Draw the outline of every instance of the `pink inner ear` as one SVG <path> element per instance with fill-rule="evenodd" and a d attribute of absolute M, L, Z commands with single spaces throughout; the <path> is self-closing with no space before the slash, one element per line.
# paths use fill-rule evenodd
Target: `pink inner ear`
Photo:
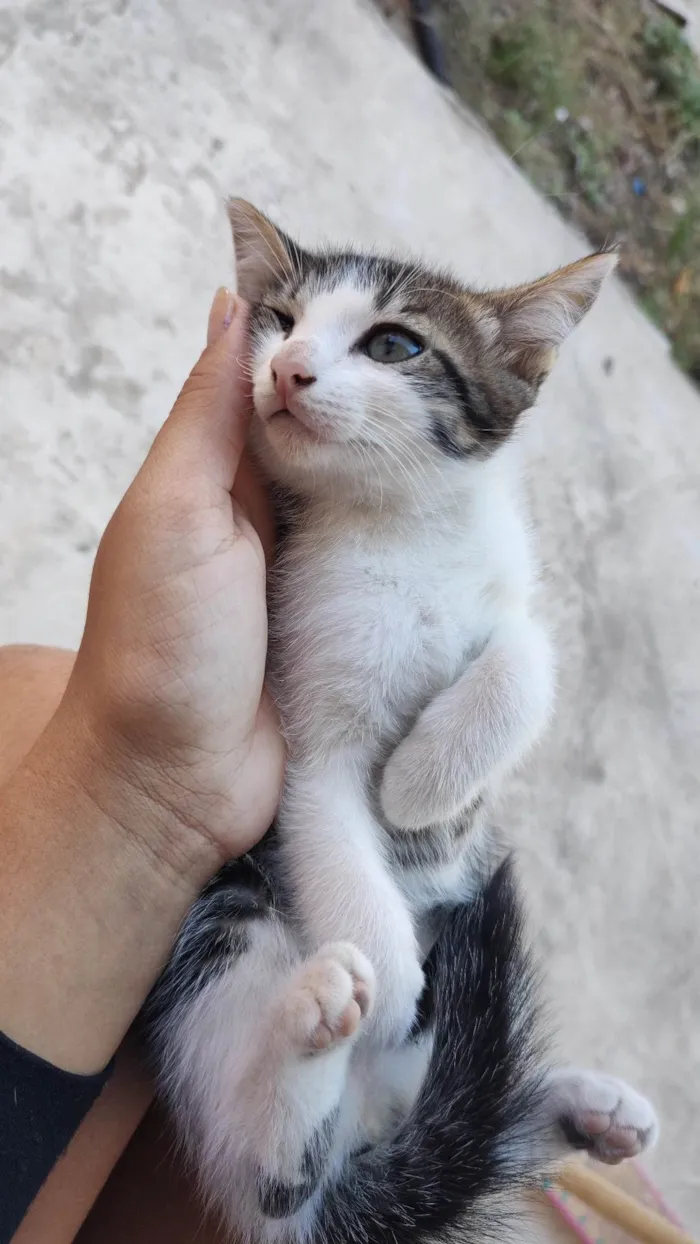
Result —
<path fill-rule="evenodd" d="M 508 341 L 515 347 L 552 349 L 560 345 L 573 329 L 583 313 L 565 293 L 553 289 L 524 299 L 522 303 L 505 317 L 504 326 Z"/>
<path fill-rule="evenodd" d="M 291 260 L 283 235 L 272 222 L 250 204 L 241 199 L 232 199 L 227 206 L 233 233 L 236 262 L 237 291 L 250 302 L 258 301 L 272 282 L 290 270 Z"/>
<path fill-rule="evenodd" d="M 505 337 L 514 348 L 556 349 L 577 325 L 594 303 L 606 278 L 617 265 L 618 257 L 615 252 L 591 255 L 531 284 L 512 291 L 511 300 L 507 300 L 501 317 Z"/>

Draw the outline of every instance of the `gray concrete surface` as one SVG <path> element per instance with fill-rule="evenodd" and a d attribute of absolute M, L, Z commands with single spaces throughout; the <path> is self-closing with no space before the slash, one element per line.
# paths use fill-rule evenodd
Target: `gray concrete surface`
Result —
<path fill-rule="evenodd" d="M 481 282 L 524 279 L 581 254 L 584 248 L 479 129 L 447 100 L 369 9 L 351 0 L 230 0 L 216 4 L 183 0 L 12 0 L 0 10 L 0 638 L 75 644 L 79 638 L 91 561 L 102 528 L 199 349 L 211 291 L 231 274 L 230 248 L 220 200 L 225 192 L 243 193 L 309 240 L 323 235 L 409 245 Z M 660 1106 L 664 1135 L 651 1166 L 688 1224 L 700 1229 L 700 969 L 696 907 L 700 868 L 695 832 L 699 804 L 700 634 L 700 399 L 670 363 L 664 343 L 621 287 L 615 284 L 566 350 L 528 433 L 534 507 L 545 562 L 544 605 L 558 628 L 561 668 L 558 714 L 546 743 L 519 782 L 502 818 L 520 851 L 565 1055 L 615 1069 L 643 1086 Z"/>

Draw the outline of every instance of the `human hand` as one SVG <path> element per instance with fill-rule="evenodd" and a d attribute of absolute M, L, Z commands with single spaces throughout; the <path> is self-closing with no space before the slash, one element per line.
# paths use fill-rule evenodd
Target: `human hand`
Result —
<path fill-rule="evenodd" d="M 73 738 L 78 724 L 82 743 L 72 754 L 90 758 L 80 779 L 100 806 L 117 798 L 121 823 L 169 868 L 207 877 L 227 858 L 245 852 L 269 826 L 277 806 L 285 756 L 274 709 L 263 688 L 266 653 L 265 551 L 271 549 L 271 517 L 263 488 L 242 456 L 250 408 L 245 305 L 222 289 L 214 301 L 209 322 L 208 345 L 185 384 L 146 461 L 108 525 L 96 557 L 84 635 L 69 685 L 54 725 Z"/>

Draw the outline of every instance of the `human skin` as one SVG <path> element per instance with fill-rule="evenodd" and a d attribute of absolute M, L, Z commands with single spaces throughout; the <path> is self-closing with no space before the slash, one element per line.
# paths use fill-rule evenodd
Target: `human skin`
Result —
<path fill-rule="evenodd" d="M 118 1046 L 165 961 L 182 918 L 204 884 L 226 859 L 244 852 L 263 834 L 274 814 L 283 775 L 284 752 L 273 707 L 263 690 L 266 647 L 265 550 L 270 548 L 270 520 L 263 491 L 242 456 L 250 404 L 247 370 L 246 309 L 226 291 L 220 291 L 211 310 L 208 346 L 194 368 L 144 464 L 107 527 L 96 556 L 84 635 L 71 669 L 69 658 L 49 658 L 46 675 L 56 682 L 57 706 L 26 755 L 12 765 L 0 790 L 0 1029 L 19 1043 L 64 1069 L 86 1074 L 102 1069 Z"/>

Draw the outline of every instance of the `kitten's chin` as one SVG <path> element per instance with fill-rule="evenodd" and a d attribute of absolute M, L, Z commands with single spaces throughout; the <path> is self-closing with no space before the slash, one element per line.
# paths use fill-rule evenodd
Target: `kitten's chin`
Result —
<path fill-rule="evenodd" d="M 290 471 L 295 478 L 300 471 L 302 476 L 332 466 L 336 459 L 341 444 L 328 430 L 318 428 L 285 410 L 276 412 L 264 419 L 256 419 L 257 427 L 254 438 L 258 443 L 261 452 L 276 475 L 279 471 L 273 467 L 276 462 L 282 477 L 288 477 Z"/>
<path fill-rule="evenodd" d="M 303 445 L 325 445 L 334 443 L 335 439 L 329 431 L 316 427 L 302 415 L 298 415 L 286 410 L 281 410 L 272 414 L 265 422 L 265 433 L 269 440 L 282 438 L 283 443 L 295 443 L 299 442 Z"/>

